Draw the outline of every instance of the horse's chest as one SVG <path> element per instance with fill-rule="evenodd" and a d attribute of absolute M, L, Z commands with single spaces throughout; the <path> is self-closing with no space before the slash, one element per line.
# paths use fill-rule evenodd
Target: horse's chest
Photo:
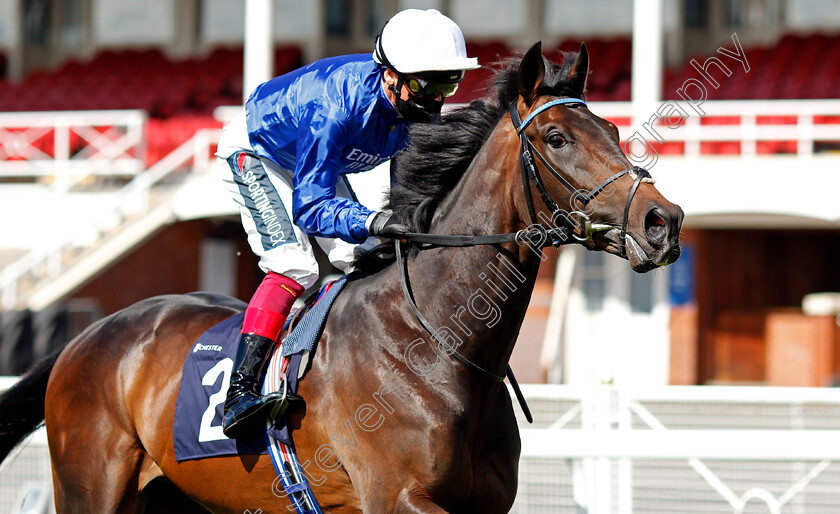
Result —
<path fill-rule="evenodd" d="M 442 503 L 458 507 L 455 511 L 492 513 L 507 511 L 515 496 L 517 479 L 517 464 L 519 453 L 519 438 L 517 432 L 504 425 L 485 426 L 481 431 L 459 429 L 450 427 L 434 431 L 429 439 L 433 458 L 425 461 L 426 471 L 431 489 L 437 490 L 445 499 Z"/>

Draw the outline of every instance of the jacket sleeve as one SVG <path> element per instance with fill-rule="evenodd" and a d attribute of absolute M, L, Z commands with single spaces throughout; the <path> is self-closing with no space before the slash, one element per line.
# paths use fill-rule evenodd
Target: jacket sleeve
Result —
<path fill-rule="evenodd" d="M 311 105 L 308 112 L 304 113 L 298 124 L 297 163 L 294 172 L 293 216 L 296 225 L 309 235 L 324 237 L 336 237 L 351 243 L 362 243 L 369 235 L 364 223 L 373 212 L 360 204 L 349 199 L 336 196 L 336 185 L 339 178 L 340 161 L 346 145 L 348 126 L 346 113 L 335 106 Z"/>

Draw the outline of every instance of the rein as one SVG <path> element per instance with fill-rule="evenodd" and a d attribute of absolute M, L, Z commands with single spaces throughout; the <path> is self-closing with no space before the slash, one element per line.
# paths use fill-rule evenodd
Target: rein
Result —
<path fill-rule="evenodd" d="M 414 314 L 425 330 L 431 334 L 445 350 L 452 355 L 463 364 L 473 369 L 485 377 L 497 382 L 503 382 L 504 376 L 496 375 L 486 370 L 468 359 L 456 351 L 454 347 L 450 345 L 438 336 L 437 332 L 419 310 L 414 299 L 408 276 L 407 267 L 408 261 L 402 258 L 401 247 L 401 241 L 397 240 L 395 244 L 396 259 L 400 267 L 400 282 L 405 296 Z"/>
<path fill-rule="evenodd" d="M 398 265 L 400 281 L 406 299 L 415 316 L 423 327 L 440 345 L 446 353 L 482 376 L 496 382 L 502 382 L 505 377 L 490 372 L 466 358 L 453 347 L 440 338 L 437 332 L 419 310 L 414 299 L 408 275 L 408 260 L 404 259 L 401 248 L 403 242 L 413 242 L 423 244 L 423 248 L 440 247 L 466 247 L 515 242 L 521 246 L 531 242 L 534 236 L 542 237 L 541 249 L 550 246 L 556 247 L 573 242 L 584 242 L 589 240 L 596 231 L 609 230 L 615 228 L 608 225 L 592 225 L 588 215 L 581 211 L 568 212 L 559 207 L 549 194 L 534 160 L 534 154 L 553 176 L 571 192 L 575 200 L 580 202 L 584 207 L 613 182 L 627 174 L 636 174 L 635 180 L 626 201 L 619 243 L 620 255 L 625 258 L 625 241 L 630 205 L 639 185 L 644 178 L 650 178 L 650 174 L 644 168 L 636 167 L 624 170 L 608 178 L 586 194 L 575 187 L 555 170 L 523 132 L 537 115 L 553 106 L 574 104 L 587 105 L 580 98 L 559 98 L 544 104 L 533 111 L 522 121 L 514 101 L 510 107 L 510 117 L 520 139 L 520 164 L 523 186 L 531 223 L 528 229 L 512 233 L 484 235 L 448 235 L 421 233 L 405 233 L 395 240 L 395 254 Z M 543 202 L 552 212 L 552 220 L 560 218 L 567 226 L 548 228 L 538 222 L 531 192 L 531 182 L 535 186 Z M 529 411 L 511 369 L 508 364 L 506 372 L 518 399 L 530 421 Z M 579 217 L 580 223 L 572 222 L 573 216 Z M 582 229 L 580 235 L 575 232 L 578 228 Z"/>

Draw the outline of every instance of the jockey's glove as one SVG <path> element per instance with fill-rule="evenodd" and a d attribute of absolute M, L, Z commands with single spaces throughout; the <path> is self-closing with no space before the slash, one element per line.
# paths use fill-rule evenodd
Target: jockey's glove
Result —
<path fill-rule="evenodd" d="M 396 239 L 408 232 L 408 228 L 404 225 L 399 223 L 392 218 L 392 212 L 380 211 L 375 214 L 370 224 L 369 231 L 371 235 L 376 237 Z"/>

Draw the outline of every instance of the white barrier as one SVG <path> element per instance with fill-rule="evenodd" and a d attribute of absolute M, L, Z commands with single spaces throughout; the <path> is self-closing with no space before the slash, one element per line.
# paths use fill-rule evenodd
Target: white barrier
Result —
<path fill-rule="evenodd" d="M 522 449 L 520 464 L 520 492 L 513 512 L 576 512 L 594 514 L 663 512 L 668 514 L 706 512 L 741 513 L 760 505 L 758 512 L 800 512 L 805 513 L 836 512 L 840 497 L 840 389 L 806 388 L 676 386 L 631 390 L 607 386 L 585 389 L 562 386 L 526 385 L 522 386 L 535 414 L 534 428 L 521 421 Z"/>
<path fill-rule="evenodd" d="M 111 208 L 102 211 L 94 226 L 89 228 L 96 236 L 95 244 L 101 242 L 110 231 L 132 217 L 141 221 L 140 225 L 150 225 L 148 229 L 140 227 L 140 231 L 153 230 L 173 217 L 170 209 L 152 213 L 150 202 L 152 188 L 189 165 L 188 173 L 203 173 L 209 170 L 213 161 L 210 149 L 215 147 L 221 132 L 217 129 L 202 129 L 187 141 L 148 169 L 138 174 L 116 193 Z M 78 272 L 71 276 L 61 275 L 71 261 L 67 257 L 77 250 L 71 233 L 64 239 L 55 241 L 53 246 L 47 249 L 27 254 L 18 260 L 4 267 L 0 273 L 0 308 L 8 310 L 26 307 L 38 310 L 44 308 L 61 296 L 69 286 L 63 282 L 83 280 L 88 276 Z M 38 296 L 21 305 L 21 282 L 34 282 L 49 277 L 50 289 L 37 291 Z M 137 240 L 148 234 L 138 232 Z M 124 231 L 126 236 L 131 236 L 130 231 Z M 118 247 L 117 252 L 125 250 Z"/>
<path fill-rule="evenodd" d="M 66 188 L 88 176 L 98 174 L 134 175 L 144 169 L 146 112 L 139 110 L 117 110 L 113 111 L 71 111 L 0 113 L 0 177 L 33 177 L 52 176 L 56 182 Z"/>
<path fill-rule="evenodd" d="M 123 223 L 128 216 L 156 215 L 160 219 L 172 214 L 165 212 L 150 213 L 149 189 L 192 160 L 196 163 L 189 172 L 200 171 L 209 162 L 207 148 L 216 142 L 218 130 L 199 131 L 196 136 L 147 170 L 143 171 L 145 113 L 141 111 L 75 111 L 43 113 L 0 113 L 0 176 L 25 176 L 52 181 L 54 190 L 67 190 L 91 174 L 104 173 L 129 174 L 135 179 L 116 194 L 113 207 L 102 211 L 94 226 L 83 228 L 96 245 L 111 230 Z M 630 102 L 590 102 L 592 111 L 617 123 L 625 140 L 637 133 L 643 140 L 654 143 L 653 130 L 660 134 L 666 143 L 682 143 L 682 153 L 688 162 L 702 162 L 702 144 L 734 140 L 740 144 L 738 157 L 754 157 L 761 141 L 794 141 L 798 157 L 814 156 L 819 142 L 840 142 L 840 100 L 724 101 L 703 102 L 704 116 L 697 115 L 683 102 L 676 102 L 688 115 L 679 128 L 671 129 L 656 120 L 658 106 L 652 106 L 648 116 L 637 114 L 643 111 Z M 40 309 L 60 297 L 64 289 L 53 288 L 31 302 L 24 292 L 24 284 L 28 284 L 30 293 L 63 274 L 68 261 L 82 252 L 72 241 L 77 234 L 67 234 L 63 240 L 56 239 L 51 247 L 35 251 L 6 266 L 0 274 L 0 308 L 7 310 L 21 308 Z M 832 202 L 807 202 L 795 215 L 833 220 L 831 213 L 824 215 L 810 211 Z M 821 170 L 833 177 L 837 158 L 821 159 L 809 165 L 810 171 Z M 760 117 L 795 116 L 796 124 L 781 123 L 761 124 Z M 709 125 L 704 119 L 723 116 L 738 118 L 736 125 Z M 783 158 L 768 156 L 767 160 L 786 173 L 794 165 Z M 45 137 L 50 138 L 51 153 L 44 152 L 36 142 Z M 241 108 L 219 108 L 218 117 L 227 118 Z M 695 180 L 673 179 L 673 184 L 694 187 Z M 817 123 L 816 116 L 829 117 L 828 123 Z M 720 206 L 703 204 L 703 208 L 721 210 Z M 834 190 L 827 186 L 820 191 L 826 195 Z M 752 210 L 766 212 L 762 203 Z M 730 213 L 732 206 L 726 205 L 723 210 Z M 761 169 L 771 168 L 764 162 Z M 650 130 L 642 128 L 647 121 Z M 753 198 L 765 198 L 757 193 Z M 779 206 L 787 202 L 772 202 Z"/>
<path fill-rule="evenodd" d="M 685 102 L 670 101 L 650 106 L 641 117 L 637 116 L 632 102 L 589 102 L 589 109 L 600 116 L 617 123 L 623 142 L 638 132 L 639 136 L 635 141 L 654 144 L 660 138 L 666 143 L 684 143 L 684 150 L 680 154 L 693 158 L 701 157 L 702 143 L 740 142 L 740 155 L 747 157 L 756 156 L 759 142 L 791 141 L 796 143 L 796 154 L 800 156 L 814 156 L 816 142 L 840 142 L 840 100 L 710 100 L 702 104 L 703 116 L 699 115 Z M 664 117 L 670 113 L 662 107 L 667 104 L 679 106 L 686 115 L 680 122 L 678 114 L 674 113 L 669 126 L 664 125 Z M 732 118 L 731 124 L 712 124 L 713 119 L 723 117 Z M 782 123 L 778 117 L 795 117 L 795 123 Z M 819 124 L 814 117 L 821 117 Z"/>
<path fill-rule="evenodd" d="M 523 389 L 536 419 L 534 425 L 527 425 L 516 406 L 522 439 L 518 494 L 512 512 L 526 514 L 569 512 L 596 514 L 666 513 L 675 514 L 764 512 L 816 514 L 836 512 L 840 497 L 840 389 L 808 388 L 675 386 L 626 391 L 607 386 L 587 389 L 564 386 L 523 384 Z M 45 432 L 41 428 L 20 452 L 0 467 L 0 513 L 8 511 L 24 489 L 34 483 L 42 486 L 50 481 Z M 8 386 L 12 379 L 0 379 L 0 389 Z"/>

